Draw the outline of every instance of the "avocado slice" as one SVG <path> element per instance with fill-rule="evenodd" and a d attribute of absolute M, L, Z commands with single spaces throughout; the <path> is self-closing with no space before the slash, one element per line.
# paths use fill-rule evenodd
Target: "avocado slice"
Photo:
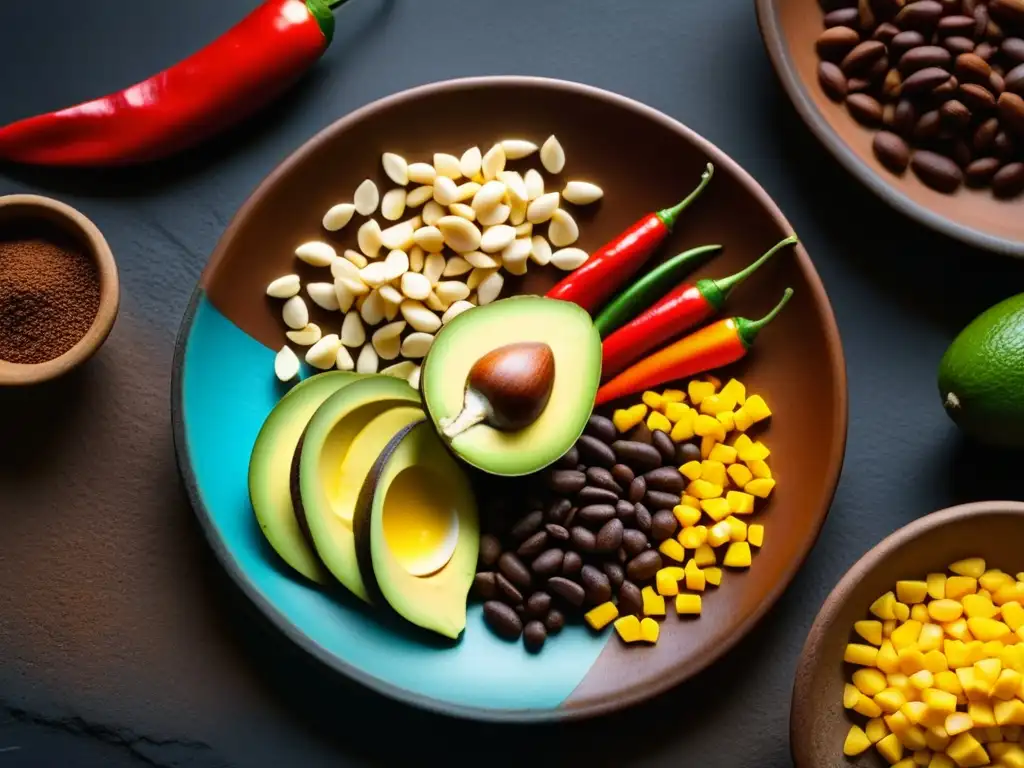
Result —
<path fill-rule="evenodd" d="M 475 498 L 468 478 L 446 449 L 429 422 L 421 418 L 399 429 L 381 452 L 363 483 L 353 527 L 361 574 L 374 602 L 386 602 L 399 616 L 420 627 L 456 640 L 466 626 L 466 598 L 474 578 L 479 546 L 479 519 Z"/>
<path fill-rule="evenodd" d="M 520 476 L 540 470 L 560 458 L 577 440 L 590 417 L 601 374 L 601 339 L 588 313 L 574 303 L 534 296 L 523 296 L 504 299 L 460 313 L 439 332 L 424 362 L 421 375 L 421 389 L 427 411 L 438 432 L 462 411 L 468 376 L 473 365 L 489 352 L 507 345 L 525 342 L 538 342 L 550 346 L 554 356 L 554 381 L 546 406 L 533 423 L 519 430 L 501 430 L 485 423 L 474 425 L 449 440 L 450 449 L 467 463 L 486 472 L 506 476 Z"/>
<path fill-rule="evenodd" d="M 364 377 L 360 374 L 334 371 L 316 375 L 297 384 L 275 406 L 258 434 L 250 459 L 248 481 L 250 499 L 261 530 L 272 547 L 288 565 L 314 582 L 326 584 L 330 577 L 300 527 L 293 504 L 290 483 L 293 460 L 304 429 L 322 403 L 341 388 Z"/>
<path fill-rule="evenodd" d="M 316 412 L 305 430 L 293 467 L 293 502 L 296 512 L 304 522 L 317 555 L 333 576 L 355 595 L 369 603 L 369 597 L 357 564 L 352 525 L 358 494 L 372 465 L 394 434 L 409 423 L 423 417 L 419 396 L 405 381 L 385 376 L 373 376 L 351 384 L 327 399 Z"/>

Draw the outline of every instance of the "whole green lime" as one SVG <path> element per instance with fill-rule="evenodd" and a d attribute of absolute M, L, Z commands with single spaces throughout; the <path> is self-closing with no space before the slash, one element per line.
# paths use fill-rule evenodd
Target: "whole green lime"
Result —
<path fill-rule="evenodd" d="M 956 338 L 943 356 L 939 367 L 938 382 L 944 408 L 950 416 L 964 431 L 983 442 L 1001 446 L 1024 447 L 1024 293 L 995 305 L 973 320 Z"/>

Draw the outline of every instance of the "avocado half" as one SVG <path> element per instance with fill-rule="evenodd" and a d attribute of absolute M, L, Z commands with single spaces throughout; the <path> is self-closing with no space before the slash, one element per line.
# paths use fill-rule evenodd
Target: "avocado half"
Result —
<path fill-rule="evenodd" d="M 461 411 L 469 372 L 476 361 L 499 347 L 518 342 L 540 342 L 549 345 L 554 355 L 554 381 L 549 401 L 540 416 L 527 427 L 511 432 L 480 423 L 453 437 L 448 444 L 453 452 L 473 467 L 495 475 L 518 476 L 533 473 L 557 461 L 579 438 L 590 416 L 601 375 L 601 338 L 588 313 L 576 304 L 532 295 L 504 299 L 461 313 L 439 332 L 421 368 L 421 390 L 425 406 L 437 432 Z"/>
<path fill-rule="evenodd" d="M 350 591 L 363 600 L 369 602 L 369 596 L 358 566 L 353 529 L 353 520 L 360 490 L 374 462 L 396 433 L 409 424 L 423 418 L 419 395 L 405 381 L 385 376 L 372 376 L 352 383 L 325 400 L 309 422 L 302 437 L 292 469 L 292 496 L 296 513 L 304 523 L 317 554 L 330 573 Z"/>
<path fill-rule="evenodd" d="M 431 424 L 421 418 L 404 426 L 388 442 L 369 471 L 360 492 L 353 527 L 360 572 L 373 602 L 385 602 L 400 616 L 418 626 L 456 640 L 466 625 L 466 598 L 473 581 L 479 546 L 479 517 L 474 495 L 467 477 L 442 444 Z"/>
<path fill-rule="evenodd" d="M 321 584 L 329 582 L 329 576 L 300 527 L 293 504 L 290 484 L 293 460 L 304 429 L 322 403 L 342 388 L 364 377 L 360 374 L 334 371 L 319 374 L 303 381 L 290 390 L 273 409 L 261 429 L 254 445 L 249 465 L 248 484 L 251 503 L 261 529 L 271 546 L 289 566 L 313 581 Z"/>

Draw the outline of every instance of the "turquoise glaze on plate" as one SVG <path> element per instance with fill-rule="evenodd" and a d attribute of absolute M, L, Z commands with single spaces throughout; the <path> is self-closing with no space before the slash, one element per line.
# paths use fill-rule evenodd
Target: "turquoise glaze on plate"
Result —
<path fill-rule="evenodd" d="M 331 595 L 291 571 L 264 542 L 248 497 L 247 474 L 250 454 L 262 423 L 285 390 L 273 376 L 274 352 L 244 333 L 224 316 L 198 291 L 183 325 L 175 368 L 173 415 L 179 461 L 194 507 L 216 552 L 230 574 L 265 613 L 294 640 L 329 665 L 383 693 L 425 707 L 474 717 L 524 719 L 550 717 L 581 681 L 600 653 L 609 635 L 597 637 L 581 626 L 569 626 L 538 655 L 529 655 L 520 643 L 507 643 L 495 637 L 483 624 L 481 606 L 472 604 L 462 640 L 454 645 L 438 643 L 385 620 L 346 594 Z"/>

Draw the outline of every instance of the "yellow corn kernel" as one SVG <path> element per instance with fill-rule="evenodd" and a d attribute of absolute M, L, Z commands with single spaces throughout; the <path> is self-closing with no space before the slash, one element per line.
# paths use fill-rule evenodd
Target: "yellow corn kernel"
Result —
<path fill-rule="evenodd" d="M 927 583 L 924 581 L 912 581 L 905 580 L 901 581 L 897 581 L 896 590 L 897 597 L 900 601 L 911 605 L 924 602 L 924 600 L 927 595 Z"/>
<path fill-rule="evenodd" d="M 997 681 L 1002 669 L 1002 665 L 1000 660 L 996 658 L 987 658 L 975 662 L 973 666 L 975 678 L 983 683 L 986 687 L 986 694 Z"/>
<path fill-rule="evenodd" d="M 687 589 L 696 592 L 703 592 L 706 585 L 705 577 L 702 570 L 696 564 L 696 560 L 690 560 L 685 567 L 685 585 Z"/>
<path fill-rule="evenodd" d="M 744 487 L 744 491 L 760 498 L 767 498 L 773 490 L 776 482 L 772 479 L 768 479 L 758 478 L 750 482 Z"/>
<path fill-rule="evenodd" d="M 1024 608 L 1019 602 L 1011 601 L 1003 604 L 1001 608 L 1001 613 L 1003 621 L 1015 632 L 1024 625 Z"/>
<path fill-rule="evenodd" d="M 701 479 L 702 473 L 702 462 L 696 460 L 692 460 L 679 467 L 679 471 L 690 481 L 695 481 Z"/>
<path fill-rule="evenodd" d="M 617 430 L 621 433 L 628 431 L 642 422 L 648 411 L 647 406 L 641 403 L 625 409 L 619 409 L 614 412 L 612 420 Z"/>
<path fill-rule="evenodd" d="M 698 502 L 696 508 L 692 506 L 685 504 L 676 505 L 672 510 L 674 515 L 682 528 L 687 528 L 696 525 L 702 517 Z"/>
<path fill-rule="evenodd" d="M 704 568 L 703 570 L 706 582 L 711 585 L 716 587 L 720 585 L 722 580 L 722 569 L 718 567 L 713 566 Z"/>
<path fill-rule="evenodd" d="M 971 718 L 975 728 L 983 728 L 995 726 L 996 722 L 992 706 L 987 702 L 970 702 L 968 705 L 968 713 Z"/>
<path fill-rule="evenodd" d="M 700 449 L 701 451 L 701 459 L 707 459 L 717 442 L 716 437 L 711 435 L 701 437 Z"/>
<path fill-rule="evenodd" d="M 889 732 L 888 728 L 884 721 L 881 717 L 876 717 L 869 720 L 865 726 L 865 732 L 872 744 L 876 743 L 886 736 Z"/>
<path fill-rule="evenodd" d="M 642 596 L 643 612 L 646 616 L 665 616 L 665 598 L 657 593 L 652 586 L 644 586 L 641 591 Z"/>
<path fill-rule="evenodd" d="M 708 543 L 713 547 L 717 547 L 731 540 L 732 530 L 727 520 L 722 520 L 709 529 L 708 538 Z"/>
<path fill-rule="evenodd" d="M 903 696 L 909 700 L 917 697 L 917 691 L 910 684 L 908 676 L 901 672 L 887 674 L 887 679 L 888 687 L 899 691 Z"/>
<path fill-rule="evenodd" d="M 720 422 L 727 433 L 733 431 L 735 427 L 733 411 L 722 411 L 716 414 L 716 419 Z"/>
<path fill-rule="evenodd" d="M 667 389 L 662 392 L 662 398 L 665 403 L 672 404 L 685 402 L 686 397 L 686 393 L 681 390 L 675 389 Z"/>
<path fill-rule="evenodd" d="M 945 598 L 945 587 L 946 575 L 942 573 L 931 573 L 927 575 L 926 582 L 928 586 L 928 596 L 936 600 Z"/>
<path fill-rule="evenodd" d="M 754 421 L 745 407 L 741 407 L 733 412 L 734 428 L 742 433 L 748 429 L 753 425 Z"/>
<path fill-rule="evenodd" d="M 987 699 L 989 687 L 985 682 L 977 677 L 975 671 L 972 667 L 961 667 L 956 670 L 957 676 L 963 688 L 964 696 L 968 702 L 973 701 L 983 701 Z"/>
<path fill-rule="evenodd" d="M 1024 602 L 1024 583 L 1019 582 L 1015 582 L 999 588 L 992 598 L 993 602 L 997 605 L 1001 606 L 1009 602 Z"/>
<path fill-rule="evenodd" d="M 955 562 L 949 566 L 949 570 L 955 574 L 976 579 L 980 578 L 986 571 L 986 563 L 984 559 L 980 558 L 969 558 Z"/>
<path fill-rule="evenodd" d="M 961 617 L 951 622 L 947 622 L 942 625 L 945 634 L 954 639 L 966 642 L 973 639 L 967 627 L 966 619 Z"/>
<path fill-rule="evenodd" d="M 679 582 L 684 576 L 683 568 L 670 566 L 660 569 L 656 574 L 655 579 L 657 593 L 663 596 L 676 596 L 679 592 Z"/>
<path fill-rule="evenodd" d="M 717 565 L 717 558 L 713 549 L 706 543 L 698 547 L 694 553 L 691 562 L 695 563 L 697 567 L 703 568 L 705 567 Z"/>
<path fill-rule="evenodd" d="M 688 384 L 687 390 L 691 403 L 696 406 L 700 405 L 704 398 L 713 395 L 716 389 L 715 385 L 709 382 L 697 380 L 691 380 Z"/>
<path fill-rule="evenodd" d="M 976 617 L 967 619 L 968 628 L 973 636 L 978 640 L 985 642 L 996 640 L 1003 640 L 1011 634 L 1011 630 L 1005 623 L 991 618 Z"/>
<path fill-rule="evenodd" d="M 746 388 L 744 384 L 736 379 L 730 379 L 722 388 L 719 394 L 731 400 L 737 405 L 744 405 L 746 398 Z"/>
<path fill-rule="evenodd" d="M 893 609 L 896 620 L 902 622 L 908 620 L 910 616 L 910 607 L 905 604 L 900 602 L 896 602 L 893 607 Z"/>
<path fill-rule="evenodd" d="M 680 442 L 694 438 L 693 423 L 697 414 L 693 409 L 687 408 L 685 412 L 681 414 L 675 422 L 670 434 L 670 438 L 675 442 Z"/>
<path fill-rule="evenodd" d="M 1001 610 L 992 603 L 990 598 L 979 594 L 967 594 L 961 601 L 964 607 L 964 613 L 969 618 L 991 618 L 997 615 Z"/>
<path fill-rule="evenodd" d="M 925 717 L 928 711 L 927 705 L 922 701 L 909 701 L 902 706 L 900 711 L 906 716 L 911 723 L 916 725 L 920 724 Z"/>
<path fill-rule="evenodd" d="M 948 664 L 946 659 L 940 650 L 934 649 L 924 654 L 924 660 L 925 668 L 934 675 L 943 672 L 948 671 Z"/>
<path fill-rule="evenodd" d="M 737 568 L 746 568 L 750 566 L 752 562 L 752 556 L 750 546 L 748 542 L 732 542 L 727 549 L 723 562 L 725 566 Z M 876 652 L 878 650 L 871 647 L 871 650 Z M 862 646 L 867 648 L 870 646 Z"/>
<path fill-rule="evenodd" d="M 957 707 L 957 699 L 955 695 L 947 691 L 936 688 L 931 688 L 922 692 L 922 700 L 932 712 L 939 713 L 944 715 L 954 713 Z"/>
<path fill-rule="evenodd" d="M 875 745 L 879 753 L 891 764 L 895 764 L 899 762 L 903 755 L 904 748 L 898 737 L 894 734 L 890 733 Z"/>
<path fill-rule="evenodd" d="M 1024 646 L 1019 645 L 1008 645 L 1004 646 L 1000 656 L 1004 669 L 1008 669 L 1024 675 Z"/>
<path fill-rule="evenodd" d="M 735 404 L 731 402 L 720 394 L 714 394 L 704 398 L 700 404 L 700 413 L 715 416 L 719 413 L 725 411 L 731 411 Z"/>
<path fill-rule="evenodd" d="M 928 622 L 927 617 L 922 624 L 921 631 L 917 641 L 919 649 L 926 654 L 941 648 L 944 637 L 942 626 Z"/>
<path fill-rule="evenodd" d="M 899 735 L 900 740 L 904 747 L 912 752 L 916 752 L 924 749 L 927 744 L 924 730 L 918 726 L 910 724 L 903 733 Z M 911 758 L 907 758 L 898 765 L 905 763 L 909 763 L 909 768 L 913 768 L 915 764 Z"/>
<path fill-rule="evenodd" d="M 748 436 L 744 434 L 741 434 L 735 438 L 733 442 L 733 447 L 739 452 L 749 447 L 753 444 L 753 440 Z"/>
<path fill-rule="evenodd" d="M 882 691 L 887 687 L 887 681 L 885 675 L 879 670 L 874 668 L 867 667 L 855 670 L 852 676 L 853 686 L 866 696 L 873 697 Z"/>
<path fill-rule="evenodd" d="M 626 615 L 615 620 L 613 625 L 615 630 L 623 642 L 628 643 L 632 643 L 637 642 L 640 638 L 640 621 L 638 617 L 633 615 Z"/>
<path fill-rule="evenodd" d="M 980 641 L 974 640 L 965 643 L 965 649 L 968 663 L 972 664 L 990 658 L 986 655 L 985 644 Z M 998 668 L 992 675 L 992 681 L 994 682 L 998 672 Z"/>
<path fill-rule="evenodd" d="M 701 509 L 708 514 L 711 519 L 717 522 L 721 521 L 728 517 L 732 511 L 727 500 L 721 497 L 706 499 L 701 502 Z"/>
<path fill-rule="evenodd" d="M 584 616 L 587 623 L 595 630 L 601 630 L 618 616 L 618 610 L 615 604 L 609 601 L 601 604 L 588 611 Z"/>
<path fill-rule="evenodd" d="M 676 613 L 680 615 L 700 615 L 702 610 L 702 599 L 700 595 L 690 594 L 679 594 L 676 598 Z"/>
<path fill-rule="evenodd" d="M 945 730 L 944 725 L 939 724 L 934 726 L 930 726 L 926 732 L 926 742 L 929 748 L 937 752 L 945 750 L 951 740 L 951 738 Z M 944 765 L 943 768 L 954 768 L 953 760 L 949 760 L 948 765 Z M 944 754 L 940 756 L 945 758 Z M 932 766 L 929 768 L 936 768 Z"/>
<path fill-rule="evenodd" d="M 978 579 L 980 587 L 992 593 L 996 592 L 1000 588 L 1015 581 L 1010 574 L 1005 573 L 998 569 L 989 569 Z"/>
<path fill-rule="evenodd" d="M 764 534 L 764 526 L 761 524 L 753 524 L 748 526 L 747 541 L 753 546 L 760 548 L 763 546 Z"/>
<path fill-rule="evenodd" d="M 875 662 L 879 653 L 879 649 L 863 644 L 850 643 L 846 646 L 844 654 L 844 661 L 860 666 L 870 667 L 875 666 Z"/>
<path fill-rule="evenodd" d="M 660 553 L 671 560 L 682 563 L 685 558 L 685 551 L 680 542 L 672 538 L 668 538 L 661 542 L 658 548 Z"/>
<path fill-rule="evenodd" d="M 684 494 L 682 498 L 682 504 L 693 508 L 699 510 L 700 508 L 700 500 L 695 497 L 688 494 Z"/>
<path fill-rule="evenodd" d="M 897 651 L 899 662 L 900 672 L 906 675 L 912 675 L 925 669 L 924 656 L 917 647 L 902 648 Z"/>
<path fill-rule="evenodd" d="M 725 430 L 722 424 L 718 420 L 711 416 L 704 414 L 700 414 L 694 417 L 693 429 L 696 435 L 703 437 L 713 437 L 720 442 L 725 440 Z"/>
<path fill-rule="evenodd" d="M 926 605 L 921 603 L 910 606 L 910 619 L 917 621 L 922 624 L 929 622 L 929 618 Z"/>
<path fill-rule="evenodd" d="M 910 684 L 920 691 L 925 691 L 933 686 L 934 680 L 933 674 L 925 668 L 910 675 Z"/>
<path fill-rule="evenodd" d="M 963 693 L 962 686 L 955 672 L 948 670 L 942 672 L 934 673 L 935 679 L 935 685 L 937 689 L 953 694 L 956 697 L 960 697 Z"/>
<path fill-rule="evenodd" d="M 962 733 L 951 742 L 946 751 L 947 755 L 961 768 L 976 768 L 990 764 L 988 755 L 981 743 L 970 733 Z"/>
<path fill-rule="evenodd" d="M 718 461 L 709 458 L 701 462 L 701 473 L 700 478 L 716 485 L 725 487 L 726 483 L 726 472 L 724 464 Z M 717 443 L 711 454 L 720 447 L 728 447 Z"/>
<path fill-rule="evenodd" d="M 734 514 L 752 514 L 754 511 L 754 496 L 748 493 L 740 491 L 730 491 L 726 493 L 726 500 L 730 508 Z"/>
<path fill-rule="evenodd" d="M 691 410 L 688 406 L 680 402 L 665 402 L 663 411 L 667 419 L 674 425 L 684 418 Z"/>
<path fill-rule="evenodd" d="M 719 443 L 714 448 L 709 456 L 709 460 L 717 462 L 723 465 L 724 472 L 724 465 L 731 465 L 736 461 L 737 455 L 736 449 L 723 443 Z M 724 475 L 720 484 L 725 484 Z"/>
<path fill-rule="evenodd" d="M 898 650 L 916 645 L 922 626 L 919 622 L 908 620 L 895 629 L 890 638 L 895 648 Z"/>
<path fill-rule="evenodd" d="M 741 488 L 753 479 L 753 475 L 750 469 L 744 464 L 735 463 L 729 465 L 727 469 L 727 473 L 734 485 Z"/>
<path fill-rule="evenodd" d="M 1001 726 L 1009 725 L 1018 726 L 1024 725 L 1024 703 L 1019 699 L 1015 698 L 1005 701 L 1000 700 L 994 703 L 993 712 L 997 724 Z"/>
<path fill-rule="evenodd" d="M 962 605 L 954 599 L 941 599 L 932 601 L 928 604 L 929 616 L 935 621 L 942 623 L 954 621 L 962 615 L 963 609 Z"/>
<path fill-rule="evenodd" d="M 883 639 L 881 622 L 874 620 L 862 620 L 854 623 L 854 630 L 858 635 L 869 643 L 876 646 L 880 646 Z"/>
<path fill-rule="evenodd" d="M 976 579 L 970 577 L 960 576 L 952 576 L 946 579 L 946 598 L 954 600 L 959 600 L 966 595 L 976 593 L 978 588 L 978 583 Z"/>
<path fill-rule="evenodd" d="M 772 412 L 763 398 L 759 395 L 754 395 L 747 398 L 743 405 L 747 412 L 755 422 L 759 422 L 770 417 Z"/>
<path fill-rule="evenodd" d="M 862 754 L 871 746 L 871 742 L 864 731 L 858 726 L 854 724 L 849 731 L 845 740 L 843 750 L 845 755 L 850 757 Z"/>
<path fill-rule="evenodd" d="M 686 490 L 687 494 L 702 500 L 717 498 L 721 496 L 723 490 L 721 486 L 714 484 L 702 479 L 691 481 Z"/>
<path fill-rule="evenodd" d="M 1001 640 L 988 640 L 983 643 L 983 650 L 986 658 L 1001 658 L 1002 654 L 1006 647 Z"/>
<path fill-rule="evenodd" d="M 682 546 L 687 549 L 695 550 L 701 546 L 706 542 L 708 532 L 706 527 L 698 525 L 691 528 L 683 529 L 679 534 L 677 539 Z"/>
<path fill-rule="evenodd" d="M 944 727 L 948 735 L 952 737 L 970 731 L 973 726 L 973 722 L 969 714 L 965 712 L 955 712 L 948 715 L 944 723 Z"/>
<path fill-rule="evenodd" d="M 746 462 L 746 465 L 750 470 L 754 477 L 760 479 L 772 479 L 772 474 L 771 470 L 766 462 L 762 460 L 754 460 Z"/>
<path fill-rule="evenodd" d="M 886 674 L 899 672 L 899 659 L 897 653 L 889 640 L 885 639 L 879 648 L 876 658 L 876 666 Z"/>
<path fill-rule="evenodd" d="M 655 411 L 650 413 L 647 419 L 647 426 L 652 431 L 659 430 L 670 435 L 673 425 L 665 415 L 659 412 Z"/>
<path fill-rule="evenodd" d="M 641 640 L 653 644 L 657 642 L 660 634 L 660 625 L 653 619 L 645 616 L 640 623 L 640 630 Z"/>
<path fill-rule="evenodd" d="M 730 527 L 730 536 L 732 541 L 747 541 L 748 526 L 744 521 L 730 514 L 724 521 Z"/>
<path fill-rule="evenodd" d="M 750 445 L 738 451 L 738 455 L 739 459 L 745 462 L 749 462 L 766 459 L 770 454 L 768 447 L 759 441 L 755 441 Z"/>
<path fill-rule="evenodd" d="M 664 401 L 662 394 L 652 391 L 645 391 L 641 397 L 642 402 L 648 406 L 651 410 L 659 410 L 663 407 Z"/>

